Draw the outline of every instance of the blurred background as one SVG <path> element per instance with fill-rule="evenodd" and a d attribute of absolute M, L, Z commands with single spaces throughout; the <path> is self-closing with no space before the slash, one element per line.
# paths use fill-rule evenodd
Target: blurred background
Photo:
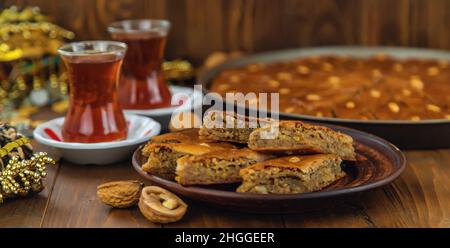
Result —
<path fill-rule="evenodd" d="M 12 6 L 38 6 L 44 14 L 49 15 L 54 23 L 74 32 L 76 40 L 99 39 L 111 39 L 106 30 L 108 24 L 117 20 L 143 18 L 161 18 L 170 20 L 173 24 L 165 54 L 168 59 L 182 58 L 187 59 L 195 64 L 201 63 L 208 55 L 215 51 L 224 51 L 229 52 L 238 50 L 249 53 L 297 47 L 328 45 L 381 45 L 404 46 L 450 49 L 450 0 L 266 0 L 63 0 L 0 0 L 0 8 Z"/>
<path fill-rule="evenodd" d="M 151 18 L 169 20 L 172 24 L 165 51 L 164 73 L 171 85 L 192 86 L 196 80 L 195 76 L 200 72 L 230 59 L 247 54 L 291 48 L 336 45 L 395 46 L 417 47 L 450 50 L 450 0 L 63 0 L 0 0 L 0 120 L 27 127 L 39 125 L 40 120 L 30 122 L 30 116 L 40 112 L 41 108 L 49 109 L 58 114 L 64 114 L 68 105 L 67 97 L 68 89 L 67 75 L 57 54 L 57 48 L 66 42 L 85 40 L 112 39 L 106 30 L 109 24 L 118 20 Z"/>

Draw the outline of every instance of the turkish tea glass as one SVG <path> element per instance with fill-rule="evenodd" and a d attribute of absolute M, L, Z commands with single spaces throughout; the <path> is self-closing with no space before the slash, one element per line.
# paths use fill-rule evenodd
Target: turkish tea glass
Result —
<path fill-rule="evenodd" d="M 126 139 L 127 135 L 127 125 L 121 108 L 118 102 L 118 92 L 117 88 L 121 65 L 127 48 L 126 44 L 120 42 L 110 41 L 85 41 L 66 44 L 57 50 L 67 68 L 69 80 L 69 89 L 70 93 L 69 106 L 62 129 L 62 137 L 65 142 L 78 142 L 85 143 L 106 142 Z"/>
<path fill-rule="evenodd" d="M 166 20 L 126 20 L 110 24 L 108 29 L 113 39 L 127 44 L 128 48 L 125 58 L 119 85 L 119 102 L 124 109 L 151 109 L 171 106 L 171 95 L 162 71 L 162 66 L 164 55 L 164 49 L 166 44 L 166 40 L 170 27 L 170 22 Z"/>

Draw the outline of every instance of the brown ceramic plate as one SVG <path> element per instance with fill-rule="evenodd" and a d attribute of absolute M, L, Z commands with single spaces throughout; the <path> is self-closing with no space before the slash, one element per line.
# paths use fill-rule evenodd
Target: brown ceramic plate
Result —
<path fill-rule="evenodd" d="M 280 112 L 279 114 L 281 119 L 296 119 L 341 125 L 375 134 L 388 140 L 397 146 L 403 149 L 433 149 L 450 147 L 450 120 L 444 119 L 414 121 L 402 120 L 366 120 L 335 118 L 318 117 L 307 115 Z M 413 48 L 387 47 L 378 47 L 338 46 L 334 47 L 327 47 L 307 48 L 268 52 L 249 56 L 232 60 L 199 74 L 198 81 L 209 90 L 213 78 L 223 70 L 234 67 L 241 67 L 249 64 L 261 62 L 264 63 L 272 63 L 282 61 L 288 61 L 298 58 L 316 55 L 343 55 L 355 57 L 369 57 L 381 53 L 385 54 L 398 59 L 417 58 L 450 60 L 450 52 L 438 50 Z M 219 101 L 222 99 L 214 99 Z"/>
<path fill-rule="evenodd" d="M 406 159 L 402 152 L 396 147 L 390 143 L 380 138 L 373 135 L 352 129 L 327 124 L 326 126 L 342 132 L 352 136 L 355 142 L 358 161 L 344 164 L 342 168 L 346 171 L 346 176 L 324 189 L 316 192 L 299 194 L 273 195 L 265 195 L 249 193 L 237 193 L 235 190 L 239 184 L 208 186 L 192 186 L 188 187 L 182 186 L 175 182 L 158 177 L 147 173 L 142 170 L 141 166 L 145 161 L 145 157 L 141 155 L 142 146 L 134 152 L 132 162 L 134 169 L 141 175 L 156 185 L 163 187 L 182 196 L 208 203 L 224 208 L 240 211 L 260 213 L 292 213 L 305 211 L 324 204 L 324 199 L 330 200 L 335 203 L 336 198 L 352 193 L 364 191 L 382 186 L 390 183 L 398 177 L 404 169 L 406 165 Z"/>

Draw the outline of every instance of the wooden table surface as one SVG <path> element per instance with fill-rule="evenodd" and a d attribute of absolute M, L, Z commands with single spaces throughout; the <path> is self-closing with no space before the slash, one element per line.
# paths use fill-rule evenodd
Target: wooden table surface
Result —
<path fill-rule="evenodd" d="M 60 161 L 57 166 L 48 168 L 48 176 L 45 190 L 38 194 L 24 199 L 7 200 L 0 208 L 0 227 L 164 227 L 354 227 L 450 227 L 450 148 L 440 150 L 416 151 L 405 151 L 408 161 L 407 169 L 393 184 L 374 190 L 353 195 L 330 207 L 300 214 L 272 215 L 251 214 L 227 211 L 193 201 L 187 201 L 189 205 L 188 213 L 180 222 L 164 225 L 152 224 L 141 215 L 138 208 L 124 209 L 113 209 L 102 204 L 96 196 L 96 188 L 99 184 L 113 180 L 142 179 L 133 169 L 130 161 L 106 166 L 82 166 Z"/>

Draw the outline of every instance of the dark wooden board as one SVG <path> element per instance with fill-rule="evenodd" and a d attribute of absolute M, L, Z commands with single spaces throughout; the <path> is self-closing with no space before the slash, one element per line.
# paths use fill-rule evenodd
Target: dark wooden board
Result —
<path fill-rule="evenodd" d="M 129 164 L 125 163 L 105 166 L 85 165 L 76 165 L 65 162 L 61 168 L 54 189 L 52 197 L 49 201 L 47 211 L 42 226 L 45 227 L 160 227 L 160 225 L 151 223 L 144 218 L 137 207 L 126 209 L 114 209 L 105 205 L 97 198 L 96 191 L 99 184 L 111 181 L 120 180 L 138 179 L 138 176 L 131 169 Z"/>
<path fill-rule="evenodd" d="M 201 204 L 194 201 L 188 201 L 189 207 L 188 213 L 180 222 L 164 225 L 164 227 L 450 227 L 450 149 L 443 150 L 415 151 L 406 151 L 408 164 L 401 176 L 391 185 L 358 194 L 352 194 L 326 209 L 319 208 L 300 214 L 263 215 L 234 212 Z M 114 210 L 101 204 L 95 194 L 96 185 L 105 181 L 141 178 L 131 167 L 131 161 L 115 165 L 101 166 L 76 166 L 62 160 L 56 167 L 50 168 L 45 190 L 39 194 L 24 199 L 8 200 L 0 207 L 0 227 L 7 227 L 117 227 L 163 227 L 148 222 L 136 208 L 120 210 Z M 37 118 L 48 119 L 56 116 L 44 110 Z M 36 146 L 36 150 L 41 150 L 41 146 Z M 145 182 L 148 186 L 151 182 Z"/>
<path fill-rule="evenodd" d="M 450 155 L 449 150 L 435 150 L 433 151 L 413 151 L 407 153 L 407 158 L 409 162 L 408 168 L 396 182 L 380 191 L 365 195 L 361 201 L 361 205 L 374 224 L 378 226 L 389 227 L 450 227 L 450 221 L 449 217 L 450 211 L 450 188 L 447 182 L 450 178 Z"/>
<path fill-rule="evenodd" d="M 266 215 L 242 213 L 220 209 L 188 200 L 189 208 L 188 213 L 180 222 L 164 225 L 164 227 L 296 227 L 450 227 L 450 187 L 450 149 L 444 150 L 420 151 L 410 151 L 406 152 L 408 164 L 401 177 L 389 186 L 357 194 L 353 194 L 348 198 L 343 199 L 332 207 L 325 209 L 320 208 L 299 214 Z M 52 177 L 56 182 L 53 193 L 49 197 L 49 192 L 45 191 L 37 195 L 24 199 L 9 201 L 0 206 L 0 227 L 39 227 L 43 219 L 43 227 L 101 227 L 135 227 L 154 226 L 142 217 L 136 208 L 121 210 L 114 210 L 101 204 L 95 195 L 96 184 L 106 181 L 122 179 L 140 178 L 131 167 L 130 162 L 125 162 L 119 165 L 90 167 L 84 166 L 76 166 L 61 160 L 60 169 L 54 168 L 49 170 L 49 177 L 47 181 L 47 191 Z M 49 207 L 45 208 L 48 201 Z"/>

